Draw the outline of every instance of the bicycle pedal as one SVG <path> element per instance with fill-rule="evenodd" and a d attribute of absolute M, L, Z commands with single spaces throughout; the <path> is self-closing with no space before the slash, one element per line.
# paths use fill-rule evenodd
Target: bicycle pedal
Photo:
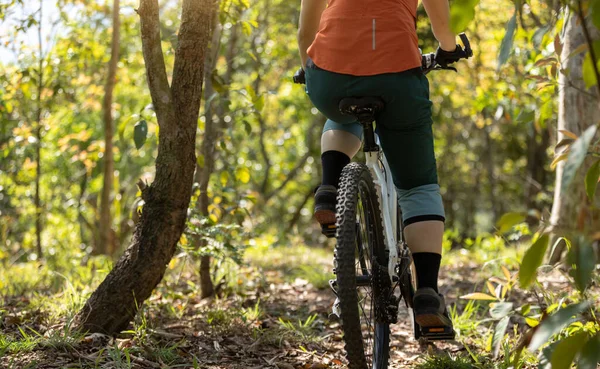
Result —
<path fill-rule="evenodd" d="M 322 234 L 329 238 L 335 238 L 336 236 L 336 232 L 337 228 L 336 224 L 325 224 L 321 225 L 322 230 Z"/>
<path fill-rule="evenodd" d="M 337 297 L 332 307 L 332 311 L 330 315 L 329 316 L 330 319 L 334 318 L 339 319 L 341 314 L 339 297 L 338 299 Z"/>
<path fill-rule="evenodd" d="M 337 280 L 335 279 L 330 279 L 329 281 L 329 285 L 332 290 L 337 297 Z"/>
<path fill-rule="evenodd" d="M 455 332 L 451 326 L 442 326 L 440 327 L 420 327 L 421 333 L 421 337 L 425 338 L 430 341 L 443 340 L 455 340 Z"/>

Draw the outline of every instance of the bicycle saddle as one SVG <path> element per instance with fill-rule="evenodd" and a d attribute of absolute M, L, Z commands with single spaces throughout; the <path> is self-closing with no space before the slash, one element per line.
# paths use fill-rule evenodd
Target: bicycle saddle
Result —
<path fill-rule="evenodd" d="M 383 109 L 385 104 L 383 100 L 379 97 L 367 96 L 369 97 L 349 97 L 341 99 L 339 105 L 339 109 L 342 114 L 356 116 L 359 121 L 367 120 L 370 124 L 374 119 L 374 115 Z"/>

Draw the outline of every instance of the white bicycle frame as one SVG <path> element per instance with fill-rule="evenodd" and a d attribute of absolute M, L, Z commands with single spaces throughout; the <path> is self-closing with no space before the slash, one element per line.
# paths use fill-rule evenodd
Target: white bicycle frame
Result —
<path fill-rule="evenodd" d="M 390 168 L 383 152 L 381 150 L 373 152 L 366 152 L 366 165 L 371 172 L 375 184 L 378 189 L 379 202 L 381 206 L 385 246 L 386 250 L 389 252 L 388 269 L 388 275 L 393 285 L 394 281 L 397 280 L 396 270 L 399 260 L 398 249 L 397 245 L 399 240 L 396 239 L 398 222 L 398 205 L 397 192 L 393 182 Z M 380 148 L 379 138 L 375 133 L 375 141 Z"/>

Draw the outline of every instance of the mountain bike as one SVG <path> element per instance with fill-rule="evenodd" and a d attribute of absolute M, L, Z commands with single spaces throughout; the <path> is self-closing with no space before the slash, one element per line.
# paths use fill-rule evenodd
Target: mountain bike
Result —
<path fill-rule="evenodd" d="M 420 327 L 415 321 L 413 311 L 413 297 L 416 287 L 410 250 L 404 240 L 402 218 L 390 169 L 374 129 L 377 113 L 384 108 L 384 101 L 378 96 L 344 97 L 339 103 L 339 109 L 342 114 L 354 116 L 364 127 L 363 149 L 366 159 L 365 163 L 352 162 L 343 169 L 338 190 L 336 213 L 336 226 L 328 231 L 337 239 L 334 255 L 334 273 L 337 278 L 330 280 L 330 285 L 337 297 L 333 307 L 333 314 L 341 318 L 346 355 L 350 368 L 384 369 L 388 367 L 390 347 L 390 325 L 397 322 L 399 305 L 402 297 L 410 314 L 414 337 L 420 341 L 449 340 L 454 339 L 455 333 L 452 327 Z M 425 74 L 433 70 L 449 69 L 457 71 L 453 67 L 438 64 L 435 59 L 435 53 L 422 55 L 422 69 Z M 462 46 L 460 58 L 470 58 L 472 52 L 468 38 L 461 33 Z M 294 77 L 294 82 L 303 83 L 303 74 L 300 69 Z"/>

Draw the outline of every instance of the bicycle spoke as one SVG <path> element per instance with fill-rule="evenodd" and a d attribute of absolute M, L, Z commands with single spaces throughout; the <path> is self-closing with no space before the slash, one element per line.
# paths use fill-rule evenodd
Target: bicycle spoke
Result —
<path fill-rule="evenodd" d="M 371 225 L 368 221 L 365 211 L 362 194 L 359 193 L 359 197 L 357 207 L 357 235 L 356 244 L 357 252 L 356 269 L 357 275 L 361 273 L 366 276 L 372 277 L 372 241 L 369 237 L 368 230 Z M 374 321 L 374 303 L 373 298 L 372 285 L 357 288 L 359 299 L 360 314 L 365 326 L 363 330 L 363 341 L 365 353 L 365 357 L 370 368 L 372 365 L 372 359 L 374 352 L 374 341 L 376 338 L 376 331 Z"/>

